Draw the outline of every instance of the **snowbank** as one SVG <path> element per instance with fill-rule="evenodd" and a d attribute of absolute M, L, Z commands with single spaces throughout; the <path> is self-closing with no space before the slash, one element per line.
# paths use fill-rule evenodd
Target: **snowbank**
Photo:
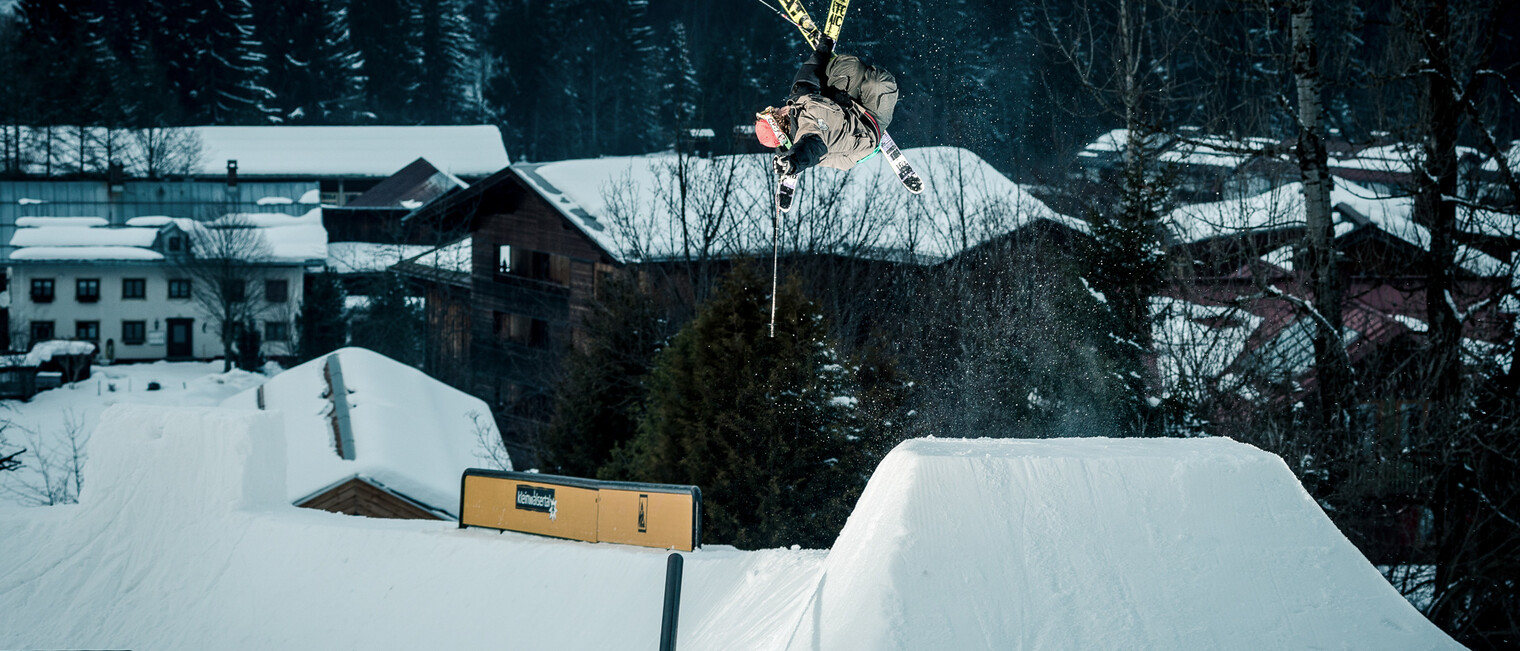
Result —
<path fill-rule="evenodd" d="M 902 444 L 882 462 L 826 561 L 824 575 L 788 648 L 796 649 L 958 649 L 981 648 L 1062 649 L 1461 648 L 1410 606 L 1337 530 L 1278 457 L 1227 439 L 1065 439 L 1057 440 L 915 440 Z"/>
<path fill-rule="evenodd" d="M 287 501 L 294 502 L 355 476 L 370 478 L 435 509 L 457 515 L 461 474 L 469 467 L 496 467 L 484 443 L 497 444 L 495 453 L 510 466 L 488 406 L 481 400 L 450 387 L 416 369 L 364 348 L 344 348 L 280 373 L 263 385 L 265 409 L 281 415 L 289 451 Z M 338 356 L 350 411 L 354 460 L 338 457 L 330 416 L 334 410 L 324 372 L 329 357 Z M 258 388 L 228 398 L 222 406 L 246 409 L 258 409 Z"/>

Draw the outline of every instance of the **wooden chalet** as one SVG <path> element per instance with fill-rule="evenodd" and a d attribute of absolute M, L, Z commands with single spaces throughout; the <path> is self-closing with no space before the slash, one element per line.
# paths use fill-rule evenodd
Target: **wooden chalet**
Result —
<path fill-rule="evenodd" d="M 604 279 L 617 268 L 660 269 L 665 282 L 691 282 L 690 270 L 700 266 L 714 276 L 736 258 L 768 256 L 771 251 L 770 181 L 765 156 L 745 155 L 713 158 L 661 155 L 513 165 L 463 190 L 452 191 L 405 217 L 407 228 L 430 233 L 445 246 L 392 267 L 418 284 L 426 298 L 426 372 L 490 403 L 514 459 L 532 463 L 535 438 L 552 411 L 551 393 L 562 355 L 577 342 L 579 326 L 591 312 Z M 909 195 L 878 161 L 847 174 L 818 169 L 789 220 L 793 233 L 783 233 L 782 255 L 822 257 L 864 269 L 858 277 L 895 264 L 931 268 L 970 250 L 1007 238 L 1016 231 L 1083 232 L 1086 224 L 1055 213 L 968 151 L 948 148 L 928 148 L 909 152 L 931 181 L 925 195 Z M 951 219 L 951 205 L 977 212 L 974 230 L 956 226 L 973 220 Z M 680 197 L 672 187 L 685 183 L 685 213 L 675 207 Z"/>

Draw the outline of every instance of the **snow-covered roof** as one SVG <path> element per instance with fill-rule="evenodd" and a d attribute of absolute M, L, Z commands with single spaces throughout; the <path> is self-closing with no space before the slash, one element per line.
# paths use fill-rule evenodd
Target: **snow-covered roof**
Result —
<path fill-rule="evenodd" d="M 24 227 L 67 226 L 84 227 L 105 226 L 110 223 L 106 218 L 89 216 L 71 217 L 60 217 L 21 217 L 16 219 L 15 226 Z"/>
<path fill-rule="evenodd" d="M 1151 299 L 1152 329 L 1157 355 L 1158 374 L 1161 380 L 1163 395 L 1169 396 L 1178 391 L 1189 390 L 1206 391 L 1207 382 L 1220 376 L 1244 351 L 1247 341 L 1262 322 L 1262 318 L 1244 309 L 1201 304 L 1174 298 L 1158 296 Z"/>
<path fill-rule="evenodd" d="M 446 272 L 465 274 L 471 273 L 473 246 L 472 240 L 466 237 L 444 246 L 436 248 L 404 261 L 408 263 Z"/>
<path fill-rule="evenodd" d="M 11 240 L 11 245 L 17 247 L 65 247 L 69 246 L 112 247 L 147 247 L 153 244 L 159 232 L 159 228 L 139 227 L 116 228 L 84 226 L 26 226 L 17 229 Z"/>
<path fill-rule="evenodd" d="M 1217 167 L 1229 169 L 1238 168 L 1256 155 L 1268 151 L 1276 142 L 1269 139 L 1255 138 L 1248 138 L 1240 140 L 1224 137 L 1202 135 L 1176 140 L 1172 146 L 1157 156 L 1160 162 L 1181 165 Z"/>
<path fill-rule="evenodd" d="M 191 244 L 210 227 L 246 226 L 258 229 L 269 250 L 260 252 L 262 262 L 298 264 L 327 257 L 326 230 L 322 225 L 320 208 L 315 208 L 300 217 L 276 213 L 248 213 L 227 215 L 210 222 L 164 216 L 146 216 L 129 219 L 126 226 L 84 225 L 80 218 L 32 218 L 12 235 L 10 259 L 14 261 L 146 261 L 163 260 L 163 254 L 154 248 L 160 231 L 172 226 L 192 235 Z"/>
<path fill-rule="evenodd" d="M 327 263 L 330 270 L 342 274 L 381 272 L 402 261 L 422 255 L 435 249 L 426 245 L 387 244 L 364 242 L 334 242 L 327 245 Z"/>
<path fill-rule="evenodd" d="M 1041 219 L 1085 232 L 1086 223 L 1055 212 L 973 153 L 959 148 L 933 147 L 904 150 L 928 188 L 917 197 L 904 190 L 882 155 L 845 172 L 826 168 L 811 169 L 803 176 L 794 208 L 781 217 L 781 251 L 800 253 L 830 253 L 934 263 Z M 768 153 L 704 158 L 667 154 L 589 159 L 513 166 L 513 171 L 605 250 L 621 261 L 651 261 L 681 256 L 686 249 L 706 246 L 712 256 L 770 252 L 774 211 Z M 676 175 L 683 164 L 686 183 L 684 211 Z M 703 243 L 705 230 L 712 238 Z"/>
<path fill-rule="evenodd" d="M 1268 231 L 1305 226 L 1302 183 L 1291 183 L 1260 194 L 1237 199 L 1183 206 L 1168 215 L 1167 222 L 1172 241 L 1182 243 L 1190 243 L 1216 237 L 1231 236 L 1253 231 Z M 1413 221 L 1413 198 L 1406 196 L 1385 197 L 1373 190 L 1333 176 L 1334 184 L 1330 197 L 1331 206 L 1349 209 L 1368 221 L 1369 225 L 1422 250 L 1430 250 L 1431 237 L 1429 230 Z M 1481 251 L 1464 245 L 1458 247 L 1458 263 L 1469 272 L 1484 276 L 1508 274 L 1509 265 Z M 1334 212 L 1336 236 L 1344 235 L 1359 225 L 1338 209 Z M 1473 220 L 1462 218 L 1458 227 L 1471 232 L 1468 226 Z"/>
<path fill-rule="evenodd" d="M 509 163 L 499 129 L 491 125 L 464 126 L 203 126 L 190 128 L 201 140 L 201 157 L 195 174 L 204 176 L 225 175 L 227 159 L 237 159 L 239 176 L 357 176 L 388 177 L 419 158 L 425 158 L 441 171 L 458 176 L 487 176 L 506 167 Z"/>
<path fill-rule="evenodd" d="M 163 259 L 163 255 L 150 249 L 124 246 L 82 246 L 54 247 L 45 246 L 15 249 L 11 252 L 10 259 L 14 261 L 141 261 L 154 261 Z"/>
<path fill-rule="evenodd" d="M 141 152 L 149 143 L 159 150 L 156 173 L 174 176 L 225 177 L 228 159 L 237 160 L 240 177 L 368 177 L 377 179 L 387 177 L 423 156 L 444 172 L 463 177 L 485 177 L 506 167 L 510 162 L 498 128 L 491 125 L 460 125 L 456 126 L 201 126 L 151 130 L 85 128 L 82 134 L 93 143 L 111 143 L 113 162 L 124 164 L 128 175 L 147 176 Z M 23 163 L 23 172 L 45 176 L 60 169 L 104 169 L 106 164 L 95 158 L 104 145 L 91 144 L 85 149 L 90 159 L 80 162 L 80 147 L 57 145 L 57 138 L 78 138 L 81 131 L 72 127 L 65 133 L 21 126 L 15 135 L 24 160 L 52 160 L 50 168 L 38 163 Z M 316 204 L 318 198 L 302 196 L 299 203 Z M 22 198 L 20 204 L 45 203 L 38 199 Z"/>
<path fill-rule="evenodd" d="M 22 354 L 0 356 L 0 366 L 17 367 L 36 367 L 51 360 L 54 356 L 67 355 L 89 355 L 94 353 L 96 349 L 95 344 L 87 341 L 54 340 L 35 343 L 29 352 Z"/>
<path fill-rule="evenodd" d="M 491 466 L 484 443 L 501 444 L 489 407 L 482 401 L 434 379 L 419 370 L 363 348 L 344 348 L 280 373 L 263 386 L 265 408 L 283 414 L 287 443 L 287 497 L 294 502 L 355 476 L 372 480 L 436 509 L 453 514 L 458 508 L 460 476 L 466 468 Z M 338 356 L 350 411 L 354 460 L 345 460 L 336 454 L 329 385 L 324 373 L 329 356 Z M 229 398 L 222 406 L 257 408 L 257 388 Z"/>
<path fill-rule="evenodd" d="M 1128 129 L 1113 129 L 1099 136 L 1086 146 L 1078 155 L 1079 157 L 1094 158 L 1105 154 L 1121 152 L 1125 149 L 1128 136 Z"/>
<path fill-rule="evenodd" d="M 1510 143 L 1509 149 L 1504 152 L 1504 157 L 1509 167 L 1513 171 L 1520 171 L 1520 140 L 1515 140 Z M 1482 166 L 1482 171 L 1493 172 L 1498 172 L 1500 168 L 1498 160 L 1489 156 Z"/>
<path fill-rule="evenodd" d="M 419 158 L 352 200 L 345 203 L 343 208 L 398 208 L 414 209 L 452 190 L 469 186 L 456 176 L 439 170 L 424 158 Z"/>

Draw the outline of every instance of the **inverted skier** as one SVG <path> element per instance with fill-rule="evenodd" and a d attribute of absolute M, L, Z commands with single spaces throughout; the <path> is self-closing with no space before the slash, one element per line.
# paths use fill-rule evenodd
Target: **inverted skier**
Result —
<path fill-rule="evenodd" d="M 774 150 L 774 166 L 779 177 L 793 177 L 803 170 L 816 165 L 848 170 L 874 152 L 880 144 L 883 131 L 891 122 L 898 96 L 897 82 L 891 73 L 867 64 L 852 55 L 833 55 L 834 40 L 823 35 L 812 55 L 799 69 L 788 97 L 781 107 L 768 107 L 757 115 L 755 130 L 759 143 Z"/>

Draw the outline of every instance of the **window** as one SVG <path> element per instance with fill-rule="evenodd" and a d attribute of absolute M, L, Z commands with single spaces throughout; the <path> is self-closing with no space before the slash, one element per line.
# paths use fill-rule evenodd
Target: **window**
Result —
<path fill-rule="evenodd" d="M 566 256 L 512 247 L 511 245 L 500 245 L 498 251 L 498 273 L 511 275 L 568 286 L 570 282 L 570 258 Z"/>
<path fill-rule="evenodd" d="M 288 299 L 288 280 L 266 280 L 265 285 L 265 297 L 268 302 L 277 303 L 285 303 Z"/>
<path fill-rule="evenodd" d="M 495 332 L 498 339 L 536 348 L 546 347 L 549 343 L 548 330 L 548 325 L 546 321 L 516 314 L 497 312 L 493 314 Z"/>
<path fill-rule="evenodd" d="M 191 298 L 191 279 L 170 279 L 168 285 L 168 298 L 173 299 L 187 299 Z"/>
<path fill-rule="evenodd" d="M 236 279 L 224 281 L 225 293 L 225 298 L 230 302 L 242 302 L 246 300 L 246 281 Z"/>
<path fill-rule="evenodd" d="M 89 303 L 98 302 L 100 297 L 100 283 L 99 279 L 88 279 L 82 278 L 76 280 L 76 300 L 79 302 Z"/>
<path fill-rule="evenodd" d="M 34 321 L 30 323 L 31 341 L 33 343 L 55 339 L 55 327 L 53 321 Z"/>
<path fill-rule="evenodd" d="M 145 343 L 146 339 L 146 321 L 122 321 L 122 341 L 124 345 L 141 345 Z"/>
<path fill-rule="evenodd" d="M 124 278 L 122 288 L 122 299 L 136 299 L 141 300 L 146 298 L 146 280 L 142 278 Z"/>
<path fill-rule="evenodd" d="M 76 327 L 75 338 L 84 341 L 98 342 L 99 338 L 99 321 L 76 321 Z"/>
<path fill-rule="evenodd" d="M 43 303 L 52 302 L 54 298 L 54 279 L 50 278 L 37 278 L 31 280 L 31 287 L 30 291 L 33 302 Z"/>
<path fill-rule="evenodd" d="M 168 247 L 170 252 L 176 253 L 180 253 L 184 251 L 184 241 L 182 237 L 178 236 L 171 236 L 168 240 Z"/>
<path fill-rule="evenodd" d="M 267 341 L 285 342 L 289 340 L 289 323 L 278 321 L 265 321 L 264 338 Z"/>

